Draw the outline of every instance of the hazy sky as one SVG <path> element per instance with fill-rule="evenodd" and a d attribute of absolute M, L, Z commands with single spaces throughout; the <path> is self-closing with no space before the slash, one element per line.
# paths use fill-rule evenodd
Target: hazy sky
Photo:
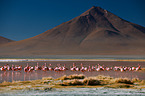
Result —
<path fill-rule="evenodd" d="M 4 36 L 5 37 L 16 41 L 21 40 L 35 36 L 44 32 L 47 30 L 52 28 L 62 23 L 72 19 L 78 16 L 93 6 L 99 6 L 107 10 L 124 19 L 131 22 L 141 25 L 145 27 L 145 8 L 144 3 L 145 5 L 145 0 L 0 0 L 0 36 Z"/>

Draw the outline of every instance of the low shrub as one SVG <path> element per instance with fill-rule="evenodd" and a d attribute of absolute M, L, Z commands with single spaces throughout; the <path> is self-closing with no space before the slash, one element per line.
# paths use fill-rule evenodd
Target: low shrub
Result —
<path fill-rule="evenodd" d="M 57 79 L 59 80 L 65 80 L 78 79 L 84 79 L 85 77 L 85 75 L 81 74 L 72 74 L 74 75 L 65 76 L 67 75 L 65 75 L 61 77 Z"/>
<path fill-rule="evenodd" d="M 129 84 L 133 84 L 133 83 L 130 79 L 126 78 L 116 78 L 115 81 L 115 83 L 122 83 Z"/>
<path fill-rule="evenodd" d="M 51 77 L 43 77 L 42 80 L 53 80 L 53 78 Z"/>
<path fill-rule="evenodd" d="M 100 85 L 101 84 L 100 80 L 95 79 L 91 78 L 86 78 L 83 80 L 83 84 L 86 85 Z"/>
<path fill-rule="evenodd" d="M 99 76 L 95 77 L 100 80 L 109 80 L 114 79 L 112 77 L 108 76 L 97 75 Z"/>
<path fill-rule="evenodd" d="M 140 78 L 133 78 L 132 81 L 133 83 L 138 82 L 142 81 L 138 79 Z"/>
<path fill-rule="evenodd" d="M 85 75 L 81 74 L 75 74 L 67 76 L 68 79 L 84 79 L 85 77 Z"/>
<path fill-rule="evenodd" d="M 72 80 L 67 80 L 62 83 L 61 84 L 61 85 L 66 86 L 72 86 L 79 85 L 83 85 L 82 81 L 80 81 L 76 79 Z"/>
<path fill-rule="evenodd" d="M 145 85 L 145 80 L 141 80 L 140 85 Z"/>
<path fill-rule="evenodd" d="M 59 78 L 57 79 L 60 80 L 68 80 L 69 78 L 65 75 Z"/>

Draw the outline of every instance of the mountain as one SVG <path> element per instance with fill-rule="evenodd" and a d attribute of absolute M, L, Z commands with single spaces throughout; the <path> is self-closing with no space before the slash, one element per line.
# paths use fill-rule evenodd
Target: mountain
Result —
<path fill-rule="evenodd" d="M 10 43 L 8 42 L 13 42 L 13 40 L 8 39 L 4 37 L 0 36 L 0 46 L 3 44 Z"/>
<path fill-rule="evenodd" d="M 145 27 L 132 23 L 128 21 L 124 20 L 110 12 L 99 7 L 94 6 L 79 16 L 67 22 L 61 24 L 41 34 L 34 37 L 19 41 L 14 42 L 12 43 L 6 44 L 0 47 L 0 55 L 144 55 L 145 53 Z"/>

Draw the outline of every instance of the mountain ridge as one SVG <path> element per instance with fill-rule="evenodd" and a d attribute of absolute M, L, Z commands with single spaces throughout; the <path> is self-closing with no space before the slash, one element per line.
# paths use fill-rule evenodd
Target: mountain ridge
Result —
<path fill-rule="evenodd" d="M 9 42 L 14 42 L 14 40 L 11 40 L 7 38 L 0 36 L 0 46 L 4 44 L 11 43 Z"/>

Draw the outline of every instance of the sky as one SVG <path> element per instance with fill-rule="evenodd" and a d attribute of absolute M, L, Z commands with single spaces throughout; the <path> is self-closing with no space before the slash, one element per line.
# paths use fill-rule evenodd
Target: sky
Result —
<path fill-rule="evenodd" d="M 78 16 L 93 6 L 98 6 L 109 11 L 114 14 L 126 20 L 140 25 L 145 27 L 145 8 L 144 3 L 145 5 L 145 0 L 0 0 L 0 36 L 6 37 L 6 38 L 17 41 L 29 38 L 40 34 L 62 23 L 70 20 Z"/>

